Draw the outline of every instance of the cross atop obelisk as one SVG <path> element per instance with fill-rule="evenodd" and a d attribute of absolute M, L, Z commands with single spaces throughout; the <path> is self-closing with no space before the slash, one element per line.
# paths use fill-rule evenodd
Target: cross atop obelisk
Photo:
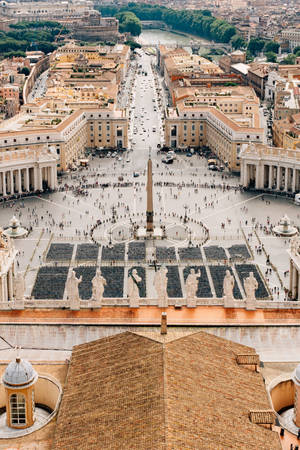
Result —
<path fill-rule="evenodd" d="M 149 148 L 149 157 L 147 167 L 147 199 L 146 220 L 146 231 L 149 232 L 153 232 L 153 193 L 152 172 L 152 164 L 151 155 L 151 151 Z"/>

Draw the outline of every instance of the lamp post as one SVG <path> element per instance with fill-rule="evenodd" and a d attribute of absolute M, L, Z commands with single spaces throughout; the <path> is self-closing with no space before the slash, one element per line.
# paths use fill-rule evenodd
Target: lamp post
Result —
<path fill-rule="evenodd" d="M 112 246 L 112 231 L 110 228 L 109 233 L 109 246 Z"/>
<path fill-rule="evenodd" d="M 190 248 L 192 245 L 192 232 L 190 228 L 189 233 L 189 241 L 188 244 Z"/>
<path fill-rule="evenodd" d="M 184 207 L 185 213 L 183 221 L 185 224 L 187 221 L 187 213 L 188 205 L 186 204 L 182 207 Z"/>

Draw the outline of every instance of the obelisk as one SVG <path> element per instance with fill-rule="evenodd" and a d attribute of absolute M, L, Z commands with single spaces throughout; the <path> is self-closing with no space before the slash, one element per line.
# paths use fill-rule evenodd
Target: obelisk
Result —
<path fill-rule="evenodd" d="M 146 220 L 146 231 L 149 232 L 153 232 L 153 196 L 152 175 L 152 162 L 150 154 L 149 157 L 147 168 L 147 199 Z"/>

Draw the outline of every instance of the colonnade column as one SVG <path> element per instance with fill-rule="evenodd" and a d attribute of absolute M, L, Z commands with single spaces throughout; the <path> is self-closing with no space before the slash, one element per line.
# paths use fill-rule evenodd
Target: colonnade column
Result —
<path fill-rule="evenodd" d="M 260 188 L 260 182 L 261 172 L 260 167 L 257 163 L 255 166 L 255 188 L 258 189 Z"/>
<path fill-rule="evenodd" d="M 43 190 L 42 175 L 42 168 L 39 167 L 38 170 L 38 190 L 42 191 Z"/>
<path fill-rule="evenodd" d="M 42 191 L 42 169 L 39 167 L 34 167 L 34 190 L 38 190 Z"/>
<path fill-rule="evenodd" d="M 292 275 L 292 289 L 291 291 L 293 300 L 294 299 L 299 299 L 300 290 L 299 289 L 299 275 L 297 270 L 295 266 L 293 264 Z"/>
<path fill-rule="evenodd" d="M 55 189 L 56 187 L 56 176 L 55 171 L 56 173 L 56 167 L 50 167 L 50 187 L 51 189 Z"/>
<path fill-rule="evenodd" d="M 13 170 L 10 170 L 10 193 L 11 195 L 14 194 L 14 183 Z"/>
<path fill-rule="evenodd" d="M 280 190 L 280 175 L 281 169 L 280 171 L 280 166 L 277 166 L 277 178 L 276 189 L 279 190 Z"/>
<path fill-rule="evenodd" d="M 30 188 L 29 183 L 29 168 L 25 168 L 25 190 L 29 192 Z"/>
<path fill-rule="evenodd" d="M 296 190 L 296 179 L 297 169 L 294 168 L 293 170 L 292 181 L 292 192 L 295 192 Z"/>
<path fill-rule="evenodd" d="M 285 182 L 284 191 L 287 192 L 288 190 L 288 184 L 289 170 L 286 166 L 285 168 Z"/>
<path fill-rule="evenodd" d="M 21 169 L 18 169 L 18 192 L 21 193 L 22 193 L 22 186 L 21 173 Z"/>
<path fill-rule="evenodd" d="M 8 297 L 7 280 L 7 274 L 3 274 L 0 279 L 1 285 L 0 294 L 0 298 L 1 302 L 6 302 L 8 301 Z"/>
<path fill-rule="evenodd" d="M 13 277 L 12 268 L 10 268 L 7 274 L 7 279 L 8 283 L 7 284 L 8 290 L 7 294 L 8 300 L 12 301 L 13 299 Z"/>
<path fill-rule="evenodd" d="M 6 172 L 4 172 L 6 171 L 2 172 L 2 180 L 0 180 L 2 187 L 2 195 L 5 196 L 7 195 L 6 188 Z"/>
<path fill-rule="evenodd" d="M 273 183 L 273 166 L 271 165 L 269 165 L 269 173 L 268 188 L 271 189 L 272 189 Z"/>
<path fill-rule="evenodd" d="M 247 183 L 248 175 L 247 170 L 248 172 L 248 166 L 246 162 L 244 161 L 242 161 L 242 174 L 241 181 L 243 186 L 246 187 L 247 187 Z"/>

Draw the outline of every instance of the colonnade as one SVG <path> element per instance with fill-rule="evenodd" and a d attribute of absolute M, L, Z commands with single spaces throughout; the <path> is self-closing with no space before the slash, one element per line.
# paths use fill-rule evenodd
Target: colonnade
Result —
<path fill-rule="evenodd" d="M 300 273 L 299 273 L 297 265 L 294 263 L 292 259 L 290 261 L 290 284 L 289 289 L 291 293 L 292 299 L 296 299 L 296 300 L 300 301 Z"/>
<path fill-rule="evenodd" d="M 42 167 L 37 165 L 33 166 L 17 168 L 0 168 L 0 195 L 4 196 L 16 194 L 20 194 L 24 192 L 35 191 L 43 191 L 45 187 L 53 189 L 57 186 L 57 179 L 56 166 L 52 164 L 51 166 Z"/>
<path fill-rule="evenodd" d="M 5 302 L 12 301 L 13 299 L 13 266 L 11 266 L 9 270 L 5 273 L 3 273 L 0 277 L 0 302 Z"/>
<path fill-rule="evenodd" d="M 300 188 L 300 168 L 276 165 L 274 164 L 251 163 L 243 162 L 241 173 L 241 181 L 244 187 L 254 187 L 257 189 L 266 189 L 289 192 L 297 192 Z"/>

